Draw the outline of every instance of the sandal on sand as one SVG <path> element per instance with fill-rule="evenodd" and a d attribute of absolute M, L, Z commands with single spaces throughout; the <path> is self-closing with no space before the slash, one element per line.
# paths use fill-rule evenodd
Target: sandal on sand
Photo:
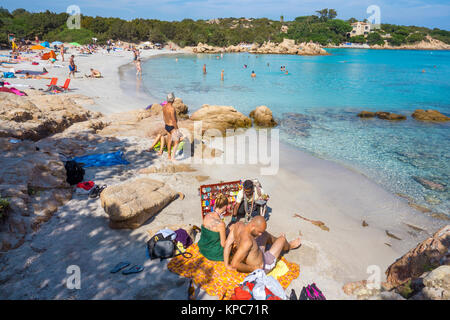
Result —
<path fill-rule="evenodd" d="M 116 273 L 123 269 L 124 268 L 130 265 L 130 263 L 126 261 L 122 262 L 121 262 L 116 265 L 111 271 L 110 269 L 110 273 Z"/>
<path fill-rule="evenodd" d="M 131 274 L 138 273 L 144 270 L 144 267 L 136 265 L 133 265 L 135 266 L 129 268 L 129 269 L 123 271 L 122 274 L 127 275 Z"/>
<path fill-rule="evenodd" d="M 91 192 L 89 194 L 89 198 L 97 198 L 104 189 L 106 189 L 107 186 L 106 185 L 102 185 L 100 188 L 97 184 L 96 186 L 92 188 Z"/>

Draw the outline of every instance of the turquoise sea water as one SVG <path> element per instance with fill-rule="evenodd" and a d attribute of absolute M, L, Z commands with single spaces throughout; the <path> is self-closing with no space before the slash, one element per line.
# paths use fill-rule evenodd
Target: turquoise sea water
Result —
<path fill-rule="evenodd" d="M 144 90 L 157 101 L 163 101 L 167 93 L 172 91 L 184 101 L 192 111 L 204 104 L 231 105 L 246 115 L 257 106 L 264 105 L 269 107 L 280 124 L 280 137 L 284 141 L 320 157 L 336 161 L 360 171 L 392 192 L 405 194 L 414 198 L 415 202 L 426 206 L 437 212 L 450 214 L 450 123 L 440 124 L 420 123 L 409 117 L 415 109 L 435 109 L 450 116 L 450 51 L 367 50 L 361 49 L 327 49 L 333 55 L 310 57 L 279 55 L 225 54 L 220 60 L 217 55 L 182 55 L 158 56 L 147 61 L 143 66 Z M 408 121 L 393 122 L 377 119 L 362 120 L 355 116 L 360 110 L 387 111 L 408 115 Z M 414 177 L 419 177 L 444 185 L 444 190 L 431 190 L 418 183 Z M 282 64 L 289 72 L 288 76 L 279 70 Z M 220 73 L 223 68 L 225 76 L 224 82 L 220 80 Z M 203 76 L 202 67 L 206 63 L 207 74 Z M 256 78 L 249 77 L 253 70 L 256 74 Z"/>

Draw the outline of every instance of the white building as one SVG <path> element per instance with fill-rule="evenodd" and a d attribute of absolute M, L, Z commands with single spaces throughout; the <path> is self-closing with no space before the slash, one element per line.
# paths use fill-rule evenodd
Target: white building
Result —
<path fill-rule="evenodd" d="M 353 29 L 349 34 L 352 38 L 352 36 L 364 35 L 364 36 L 369 34 L 371 30 L 371 24 L 369 23 L 363 22 L 357 21 L 359 22 L 352 23 L 351 25 Z"/>

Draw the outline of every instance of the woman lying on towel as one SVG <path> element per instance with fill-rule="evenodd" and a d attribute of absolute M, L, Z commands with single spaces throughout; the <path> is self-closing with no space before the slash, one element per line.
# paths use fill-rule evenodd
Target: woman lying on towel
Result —
<path fill-rule="evenodd" d="M 228 202 L 228 197 L 222 194 L 218 194 L 215 200 L 215 210 L 204 217 L 202 226 L 201 227 L 201 237 L 198 243 L 199 250 L 202 255 L 209 260 L 214 261 L 224 261 L 223 252 L 226 240 L 226 229 L 225 224 L 222 219 L 227 210 Z"/>

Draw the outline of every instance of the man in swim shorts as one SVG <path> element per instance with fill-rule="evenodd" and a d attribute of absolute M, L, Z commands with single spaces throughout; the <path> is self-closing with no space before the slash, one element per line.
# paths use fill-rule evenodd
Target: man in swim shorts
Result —
<path fill-rule="evenodd" d="M 69 62 L 69 77 L 70 79 L 70 75 L 72 75 L 74 79 L 75 77 L 76 66 L 74 60 L 74 55 L 71 55 Z"/>
<path fill-rule="evenodd" d="M 172 135 L 176 133 L 174 130 L 178 130 L 176 111 L 174 107 L 173 108 L 173 103 L 175 99 L 175 97 L 173 93 L 169 93 L 167 97 L 167 102 L 168 103 L 163 106 L 163 117 L 165 125 L 165 130 L 167 131 L 168 135 L 168 147 L 167 145 L 168 152 L 168 156 L 169 160 L 173 159 L 171 152 L 172 142 Z"/>
<path fill-rule="evenodd" d="M 229 269 L 234 270 L 239 272 L 250 273 L 258 269 L 262 269 L 267 273 L 274 269 L 278 259 L 282 253 L 299 247 L 301 243 L 300 237 L 292 241 L 288 242 L 284 234 L 277 238 L 269 234 L 266 230 L 267 225 L 265 219 L 258 215 L 247 224 L 239 222 L 231 226 L 224 248 L 224 260 L 225 266 Z M 230 262 L 230 253 L 233 247 L 237 249 Z"/>

